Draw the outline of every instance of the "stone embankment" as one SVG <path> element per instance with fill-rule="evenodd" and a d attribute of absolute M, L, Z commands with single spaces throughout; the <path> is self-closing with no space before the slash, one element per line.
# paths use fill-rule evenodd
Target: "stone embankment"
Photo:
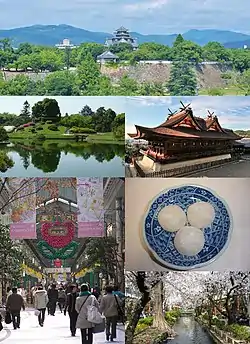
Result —
<path fill-rule="evenodd" d="M 140 82 L 146 82 L 165 83 L 169 80 L 171 68 L 171 64 L 165 64 L 161 63 L 155 64 L 138 64 L 134 66 L 126 66 L 112 67 L 104 65 L 101 66 L 101 72 L 105 75 L 111 78 L 114 83 L 119 83 L 119 81 L 124 75 L 128 75 L 131 78 Z M 197 76 L 198 84 L 199 88 L 209 88 L 224 87 L 227 85 L 227 81 L 222 77 L 224 73 L 228 73 L 232 71 L 232 67 L 226 63 L 226 65 L 220 64 L 201 64 L 194 65 L 194 70 Z"/>
<path fill-rule="evenodd" d="M 160 61 L 157 63 L 140 63 L 134 66 L 123 66 L 113 67 L 105 65 L 101 65 L 101 71 L 103 75 L 110 77 L 113 83 L 119 83 L 120 79 L 125 75 L 139 82 L 144 82 L 165 83 L 169 80 L 172 63 L 161 63 Z M 223 74 L 231 72 L 232 68 L 230 64 L 210 63 L 200 63 L 193 67 L 197 77 L 199 88 L 217 88 L 226 87 L 227 81 L 223 78 Z M 27 75 L 33 80 L 43 80 L 50 72 L 45 72 L 41 73 L 14 71 L 2 71 L 3 78 L 7 81 L 12 79 L 18 75 Z"/>

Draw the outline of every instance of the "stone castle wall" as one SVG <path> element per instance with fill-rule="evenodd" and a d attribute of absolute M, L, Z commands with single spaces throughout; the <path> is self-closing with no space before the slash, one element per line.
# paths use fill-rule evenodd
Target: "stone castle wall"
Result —
<path fill-rule="evenodd" d="M 169 80 L 171 67 L 171 63 L 166 64 L 162 63 L 156 63 L 148 64 L 138 64 L 134 66 L 126 66 L 112 67 L 104 65 L 101 65 L 101 71 L 103 75 L 109 76 L 114 84 L 118 84 L 120 79 L 125 75 L 127 75 L 131 78 L 139 82 L 146 82 L 165 83 Z M 212 63 L 210 64 L 198 64 L 194 67 L 193 67 L 197 76 L 198 86 L 202 88 L 207 88 L 226 87 L 226 81 L 222 78 L 222 74 L 232 71 L 232 67 L 229 65 L 227 65 Z M 6 71 L 2 71 L 3 76 L 6 81 L 13 79 L 16 75 L 25 75 L 29 76 L 32 80 L 42 80 L 50 73 L 46 72 L 42 73 L 24 72 Z"/>
<path fill-rule="evenodd" d="M 118 83 L 122 76 L 127 75 L 131 78 L 140 82 L 146 82 L 165 83 L 169 80 L 171 67 L 171 64 L 140 64 L 133 66 L 127 66 L 113 67 L 102 65 L 101 68 L 101 72 L 105 75 L 111 78 L 114 83 Z M 226 83 L 225 79 L 222 78 L 222 74 L 232 71 L 232 67 L 230 65 L 216 64 L 197 64 L 194 68 L 197 78 L 199 87 L 204 88 L 224 87 Z"/>

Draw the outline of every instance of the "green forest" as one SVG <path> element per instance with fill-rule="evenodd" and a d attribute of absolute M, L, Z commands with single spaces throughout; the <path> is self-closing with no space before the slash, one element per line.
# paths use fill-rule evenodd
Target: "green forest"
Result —
<path fill-rule="evenodd" d="M 123 43 L 109 49 L 119 57 L 119 63 L 106 65 L 113 69 L 128 65 L 135 66 L 141 61 L 152 60 L 160 61 L 165 60 L 172 61 L 170 77 L 165 83 L 147 82 L 140 82 L 125 75 L 120 78 L 116 83 L 107 76 L 102 74 L 100 64 L 96 62 L 97 57 L 107 49 L 101 44 L 93 43 L 84 43 L 74 49 L 59 50 L 55 47 L 34 46 L 28 43 L 21 44 L 17 49 L 13 49 L 10 40 L 6 39 L 0 40 L 0 68 L 4 71 L 19 71 L 15 77 L 5 80 L 3 72 L 0 76 L 0 95 L 65 95 L 69 96 L 76 95 L 98 95 L 105 96 L 110 95 L 133 96 L 139 95 L 144 96 L 151 95 L 155 96 L 162 95 L 194 95 L 206 93 L 210 95 L 223 95 L 226 90 L 222 89 L 199 90 L 197 78 L 192 67 L 201 62 L 216 62 L 223 65 L 230 65 L 230 71 L 221 74 L 221 78 L 226 80 L 232 94 L 248 95 L 250 91 L 250 49 L 228 49 L 217 42 L 210 42 L 204 46 L 183 39 L 182 35 L 178 35 L 172 47 L 155 43 L 146 43 L 140 44 L 138 49 L 134 51 L 130 45 Z M 32 77 L 26 73 L 32 71 Z M 37 72 L 40 77 L 35 77 Z"/>

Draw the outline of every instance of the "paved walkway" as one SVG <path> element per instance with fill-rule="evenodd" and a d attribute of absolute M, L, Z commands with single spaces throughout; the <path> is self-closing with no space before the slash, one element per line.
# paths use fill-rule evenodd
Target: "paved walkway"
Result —
<path fill-rule="evenodd" d="M 75 338 L 70 336 L 69 323 L 69 317 L 57 312 L 55 317 L 46 315 L 45 323 L 43 328 L 39 327 L 37 318 L 32 311 L 26 311 L 21 313 L 22 318 L 21 321 L 21 328 L 18 330 L 13 330 L 12 324 L 8 325 L 3 324 L 4 328 L 0 333 L 0 343 L 2 342 L 5 344 L 61 344 L 63 340 L 63 342 L 80 344 L 81 342 L 80 333 L 78 329 Z M 115 342 L 121 344 L 125 344 L 125 337 L 124 330 L 123 326 L 118 326 L 118 337 Z M 98 344 L 109 343 L 105 341 L 105 333 L 99 334 L 94 334 L 94 344 Z"/>
<path fill-rule="evenodd" d="M 241 161 L 229 163 L 222 166 L 214 167 L 210 169 L 203 171 L 199 171 L 192 173 L 184 177 L 211 177 L 224 178 L 229 177 L 233 178 L 237 177 L 242 178 L 246 178 L 250 177 L 250 158 L 246 158 L 243 160 L 239 160 Z"/>

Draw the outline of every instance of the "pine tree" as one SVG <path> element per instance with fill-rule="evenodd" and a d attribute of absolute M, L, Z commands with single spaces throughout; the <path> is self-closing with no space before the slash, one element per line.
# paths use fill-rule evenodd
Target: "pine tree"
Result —
<path fill-rule="evenodd" d="M 175 47 L 177 46 L 185 41 L 182 35 L 180 34 L 178 34 L 173 44 L 174 48 Z"/>
<path fill-rule="evenodd" d="M 29 122 L 31 120 L 31 116 L 30 105 L 28 101 L 26 100 L 23 105 L 23 109 L 21 111 L 20 115 L 24 123 Z"/>
<path fill-rule="evenodd" d="M 184 62 L 175 62 L 172 66 L 170 74 L 170 78 L 167 86 L 169 92 L 171 96 L 193 96 L 197 94 L 197 81 L 195 73 L 192 68 L 192 67 L 193 66 L 188 63 Z"/>
<path fill-rule="evenodd" d="M 84 116 L 92 116 L 94 113 L 91 108 L 87 105 L 85 105 L 80 112 L 81 115 Z"/>

